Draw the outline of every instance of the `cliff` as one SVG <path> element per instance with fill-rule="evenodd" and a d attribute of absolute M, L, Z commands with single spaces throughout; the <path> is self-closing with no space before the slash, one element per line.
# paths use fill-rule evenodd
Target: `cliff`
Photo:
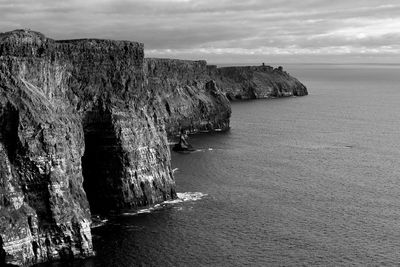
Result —
<path fill-rule="evenodd" d="M 11 264 L 26 265 L 53 259 L 93 255 L 93 249 L 90 229 L 91 213 L 109 213 L 163 201 L 175 197 L 175 185 L 170 166 L 170 153 L 164 124 L 155 118 L 154 103 L 145 78 L 143 44 L 121 41 L 87 40 L 55 41 L 35 32 L 19 30 L 0 35 L 0 243 L 0 260 Z"/>
<path fill-rule="evenodd" d="M 92 214 L 106 215 L 157 203 L 176 197 L 174 180 L 171 169 L 170 154 L 167 137 L 175 136 L 182 129 L 193 131 L 228 130 L 231 110 L 227 96 L 232 99 L 307 94 L 303 85 L 283 71 L 256 67 L 218 68 L 206 65 L 206 61 L 193 61 L 162 59 L 144 59 L 143 44 L 133 42 L 90 39 L 56 41 L 34 31 L 17 30 L 0 34 L 0 266 L 6 264 L 27 265 L 50 260 L 89 256 L 94 254 L 90 227 Z"/>
<path fill-rule="evenodd" d="M 308 94 L 307 89 L 303 84 L 283 70 L 281 67 L 275 68 L 268 66 L 255 66 L 233 67 L 224 67 L 218 68 L 212 65 L 208 67 L 208 71 L 211 78 L 216 81 L 217 87 L 226 94 L 226 95 L 230 100 L 245 99 L 251 99 L 275 97 L 298 96 L 303 96 Z"/>
<path fill-rule="evenodd" d="M 201 131 L 225 130 L 229 129 L 229 122 L 231 111 L 229 102 L 224 93 L 220 91 L 208 73 L 206 61 L 193 61 L 170 59 L 159 59 L 147 58 L 145 61 L 145 70 L 148 80 L 148 86 L 153 97 L 156 98 L 156 102 L 163 103 L 156 112 L 158 118 L 163 119 L 166 125 L 166 131 L 171 136 L 178 134 L 181 128 L 186 129 L 192 132 Z"/>

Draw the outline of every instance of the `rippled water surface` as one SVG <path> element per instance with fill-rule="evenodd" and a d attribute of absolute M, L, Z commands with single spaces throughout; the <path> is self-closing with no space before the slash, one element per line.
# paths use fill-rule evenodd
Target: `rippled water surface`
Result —
<path fill-rule="evenodd" d="M 178 192 L 193 192 L 180 195 L 186 200 L 160 206 L 148 213 L 123 216 L 93 230 L 97 257 L 78 264 L 88 266 L 128 266 L 139 265 L 156 266 L 242 266 L 355 265 L 400 265 L 400 66 L 334 65 L 290 65 L 285 68 L 308 86 L 310 95 L 306 97 L 250 101 L 234 103 L 230 132 L 225 133 L 205 134 L 190 137 L 190 142 L 201 151 L 190 154 L 173 154 L 173 168 L 178 168 L 175 173 Z"/>

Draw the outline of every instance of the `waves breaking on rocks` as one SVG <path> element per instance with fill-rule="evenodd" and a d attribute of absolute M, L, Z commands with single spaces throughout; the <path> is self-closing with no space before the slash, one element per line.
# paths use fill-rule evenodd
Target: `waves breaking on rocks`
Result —
<path fill-rule="evenodd" d="M 201 200 L 203 198 L 207 196 L 208 195 L 200 192 L 185 192 L 181 193 L 177 193 L 178 199 L 168 200 L 150 207 L 134 211 L 135 212 L 126 212 L 121 214 L 124 216 L 135 216 L 141 214 L 150 213 L 154 211 L 162 209 L 168 206 L 185 202 L 189 202 Z"/>

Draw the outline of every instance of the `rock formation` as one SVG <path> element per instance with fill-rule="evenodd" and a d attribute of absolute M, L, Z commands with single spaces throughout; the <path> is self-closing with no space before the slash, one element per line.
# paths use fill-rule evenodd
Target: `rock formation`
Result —
<path fill-rule="evenodd" d="M 154 203 L 175 197 L 175 187 L 170 164 L 170 154 L 164 124 L 155 119 L 154 104 L 145 78 L 143 45 L 139 43 L 119 41 L 89 40 L 55 41 L 35 32 L 19 30 L 0 35 L 0 214 L 0 236 L 6 262 L 19 265 L 25 265 L 53 259 L 93 255 L 93 250 L 90 229 L 91 213 L 107 213 Z"/>
<path fill-rule="evenodd" d="M 215 80 L 218 88 L 225 93 L 229 100 L 266 98 L 272 97 L 303 96 L 308 94 L 306 87 L 296 79 L 283 70 L 282 67 L 275 68 L 268 66 L 255 66 L 233 67 L 224 67 L 218 68 L 212 65 L 208 67 L 209 74 L 213 80 Z"/>
<path fill-rule="evenodd" d="M 229 129 L 229 122 L 231 111 L 229 102 L 224 93 L 217 88 L 215 83 L 208 74 L 207 65 L 206 61 L 194 61 L 170 59 L 159 59 L 147 58 L 145 61 L 145 68 L 151 93 L 157 103 L 162 103 L 161 107 L 156 111 L 157 118 L 165 120 L 166 126 L 166 131 L 171 136 L 179 134 L 181 128 L 191 132 L 202 131 L 212 131 L 216 129 L 226 130 Z"/>
<path fill-rule="evenodd" d="M 236 68 L 219 68 L 207 66 L 205 61 L 190 61 L 163 59 L 144 59 L 143 44 L 133 42 L 90 39 L 55 41 L 33 31 L 18 30 L 0 34 L 0 264 L 28 265 L 50 260 L 94 255 L 90 227 L 92 214 L 108 214 L 152 204 L 176 197 L 175 186 L 170 163 L 170 152 L 167 137 L 176 135 L 182 129 L 194 132 L 199 131 L 228 130 L 231 111 L 227 96 L 232 99 L 306 94 L 306 89 L 296 80 L 280 70 L 273 70 L 256 67 Z"/>

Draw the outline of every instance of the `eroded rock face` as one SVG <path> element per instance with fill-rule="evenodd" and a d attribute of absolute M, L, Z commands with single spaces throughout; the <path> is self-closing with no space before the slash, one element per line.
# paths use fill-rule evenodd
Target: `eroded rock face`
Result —
<path fill-rule="evenodd" d="M 29 264 L 55 258 L 69 258 L 72 254 L 85 256 L 93 254 L 90 230 L 90 215 L 89 206 L 81 185 L 83 180 L 80 161 L 84 149 L 83 134 L 79 116 L 66 101 L 66 64 L 57 64 L 55 59 L 43 55 L 44 50 L 50 49 L 50 42 L 44 36 L 34 33 L 14 32 L 0 36 L 0 155 L 1 200 L 0 207 L 0 231 L 7 262 L 19 265 Z"/>
<path fill-rule="evenodd" d="M 26 265 L 53 259 L 93 255 L 93 250 L 90 230 L 91 216 L 90 205 L 95 213 L 107 213 L 154 203 L 175 197 L 175 187 L 170 164 L 170 156 L 164 124 L 154 119 L 155 114 L 144 73 L 143 45 L 138 43 L 96 40 L 55 41 L 35 32 L 19 30 L 0 35 L 0 229 L 1 245 L 0 258 L 11 264 Z"/>
<path fill-rule="evenodd" d="M 161 59 L 145 58 L 145 69 L 148 80 L 148 86 L 150 93 L 154 98 L 155 102 L 161 103 L 161 106 L 154 105 L 157 119 L 165 121 L 167 133 L 171 136 L 176 135 L 183 129 L 193 132 L 200 131 L 204 131 L 225 130 L 229 129 L 229 123 L 231 112 L 231 108 L 229 102 L 224 93 L 220 91 L 208 73 L 206 61 L 194 61 L 170 59 Z"/>
<path fill-rule="evenodd" d="M 215 80 L 218 88 L 225 93 L 229 100 L 266 98 L 272 97 L 303 96 L 308 94 L 307 89 L 303 84 L 283 70 L 281 67 L 275 68 L 268 66 L 255 66 L 233 67 L 224 67 L 218 68 L 215 66 L 208 66 L 209 75 Z"/>
<path fill-rule="evenodd" d="M 199 131 L 228 130 L 231 111 L 227 96 L 233 99 L 307 94 L 305 87 L 285 72 L 262 67 L 217 68 L 206 65 L 206 61 L 188 61 L 164 59 L 144 59 L 143 44 L 132 42 L 88 39 L 76 40 L 54 41 L 37 32 L 19 30 L 0 34 L 0 264 L 28 265 L 49 260 L 94 255 L 90 227 L 92 214 L 108 214 L 159 202 L 176 197 L 174 180 L 172 175 L 167 137 L 177 135 L 182 128 L 193 132 Z"/>

